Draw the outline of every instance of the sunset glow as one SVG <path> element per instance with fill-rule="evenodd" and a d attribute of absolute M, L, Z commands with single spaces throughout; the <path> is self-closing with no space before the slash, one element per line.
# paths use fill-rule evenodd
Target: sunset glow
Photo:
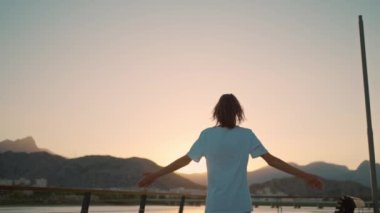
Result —
<path fill-rule="evenodd" d="M 212 110 L 221 94 L 233 92 L 243 105 L 247 119 L 241 126 L 252 128 L 270 152 L 290 162 L 305 164 L 315 161 L 324 161 L 356 168 L 368 155 L 358 27 L 358 15 L 363 15 L 366 33 L 367 54 L 376 154 L 380 153 L 380 86 L 380 23 L 380 3 L 373 1 L 209 1 L 84 1 L 10 1 L 0 1 L 0 140 L 32 136 L 39 146 L 69 158 L 87 155 L 109 155 L 125 158 L 135 156 L 150 159 L 163 166 L 185 154 L 204 128 L 215 125 L 211 118 Z M 204 158 L 200 164 L 193 163 L 179 172 L 205 172 Z M 249 170 L 265 166 L 261 159 L 250 161 Z"/>

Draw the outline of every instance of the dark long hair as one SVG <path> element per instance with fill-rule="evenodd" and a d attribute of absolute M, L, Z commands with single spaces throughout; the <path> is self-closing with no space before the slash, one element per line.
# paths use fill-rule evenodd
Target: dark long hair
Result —
<path fill-rule="evenodd" d="M 245 118 L 243 109 L 238 100 L 233 94 L 223 94 L 220 98 L 214 109 L 213 115 L 213 119 L 217 120 L 216 121 L 216 124 L 222 127 L 233 128 L 238 124 L 242 122 Z"/>

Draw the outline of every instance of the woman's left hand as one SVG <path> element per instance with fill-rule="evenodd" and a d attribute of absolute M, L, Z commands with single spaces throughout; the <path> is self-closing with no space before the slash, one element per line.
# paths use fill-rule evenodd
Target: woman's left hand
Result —
<path fill-rule="evenodd" d="M 153 173 L 144 173 L 143 177 L 139 180 L 138 185 L 140 187 L 146 187 L 153 183 L 156 180 L 157 176 Z"/>

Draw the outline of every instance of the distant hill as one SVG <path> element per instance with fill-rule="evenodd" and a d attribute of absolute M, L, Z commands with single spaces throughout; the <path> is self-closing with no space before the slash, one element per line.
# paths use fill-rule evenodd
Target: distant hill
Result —
<path fill-rule="evenodd" d="M 47 152 L 52 153 L 49 150 L 41 148 L 38 147 L 35 141 L 32 137 L 29 136 L 24 138 L 15 140 L 16 141 L 8 140 L 4 140 L 0 142 L 0 153 L 8 151 L 17 152 L 24 152 L 28 153 L 37 152 Z"/>
<path fill-rule="evenodd" d="M 128 188 L 135 187 L 138 180 L 142 177 L 143 173 L 155 171 L 161 167 L 149 160 L 135 157 L 125 159 L 108 156 L 88 156 L 72 159 L 67 159 L 57 155 L 53 155 L 45 152 L 29 153 L 22 153 L 6 152 L 0 154 L 0 179 L 17 179 L 23 177 L 31 180 L 39 178 L 46 178 L 49 186 L 70 187 L 97 188 Z M 152 186 L 156 188 L 163 189 L 179 188 L 181 187 L 189 189 L 204 189 L 204 187 L 194 183 L 176 174 L 169 174 L 157 180 Z"/>
<path fill-rule="evenodd" d="M 202 185 L 207 186 L 207 173 L 193 173 L 189 174 L 183 173 L 179 173 L 180 176 L 181 174 L 181 176 L 186 178 L 194 182 L 195 183 Z"/>
<path fill-rule="evenodd" d="M 353 181 L 369 187 L 370 185 L 369 161 L 363 161 L 356 170 L 350 170 L 345 166 L 339 165 L 323 162 L 316 162 L 303 166 L 292 163 L 290 164 L 307 172 L 315 174 L 326 179 L 332 180 L 347 181 Z M 253 184 L 262 183 L 275 179 L 290 177 L 290 175 L 269 166 L 267 166 L 260 169 L 254 171 L 248 172 L 248 180 L 249 184 Z M 197 173 L 193 174 L 181 174 L 182 176 L 187 178 L 191 180 L 196 183 L 203 185 L 207 185 L 207 175 L 204 173 Z M 378 182 L 380 182 L 380 164 L 376 164 L 377 173 L 378 177 Z"/>
<path fill-rule="evenodd" d="M 125 159 L 108 156 L 87 156 L 73 159 L 69 159 L 50 153 L 40 151 L 47 151 L 38 147 L 32 137 L 28 137 L 14 141 L 6 140 L 0 142 L 0 179 L 17 179 L 22 177 L 30 179 L 46 178 L 48 181 L 49 186 L 110 188 L 114 187 L 121 188 L 125 188 L 134 187 L 143 173 L 154 171 L 160 168 L 157 164 L 147 159 L 137 158 L 129 158 Z M 342 181 L 347 183 L 356 182 L 366 187 L 370 187 L 369 161 L 363 161 L 356 170 L 350 170 L 345 166 L 322 162 L 316 162 L 303 166 L 292 164 L 294 166 L 308 172 L 312 173 L 329 180 Z M 207 174 L 203 173 L 198 173 L 194 174 L 170 174 L 159 179 L 152 187 L 163 189 L 177 188 L 179 187 L 195 189 L 204 189 L 207 184 Z M 289 178 L 291 176 L 268 166 L 248 173 L 248 178 L 249 184 L 262 184 L 275 179 Z M 380 164 L 376 165 L 378 173 L 378 182 L 380 182 Z"/>
<path fill-rule="evenodd" d="M 345 181 L 353 181 L 361 184 L 368 187 L 371 185 L 370 178 L 369 161 L 363 161 L 356 170 L 350 170 L 345 166 L 339 165 L 323 162 L 315 162 L 304 166 L 300 166 L 295 164 L 292 165 L 303 170 L 310 173 L 315 174 L 326 179 L 332 180 Z M 250 172 L 248 174 L 249 184 L 262 183 L 269 180 L 277 178 L 289 177 L 291 176 L 281 171 L 279 171 L 271 167 L 264 167 L 264 168 Z M 380 164 L 376 164 L 377 176 L 378 183 L 380 180 Z"/>
<path fill-rule="evenodd" d="M 294 163 L 290 164 L 295 167 L 305 171 L 322 177 L 326 179 L 335 180 L 350 180 L 346 179 L 348 175 L 356 171 L 351 171 L 345 166 L 322 162 L 314 162 L 307 165 L 303 166 L 298 165 Z M 277 178 L 292 177 L 288 174 L 269 166 L 262 168 L 248 173 L 249 184 L 258 183 L 262 183 L 271 179 Z"/>
<path fill-rule="evenodd" d="M 274 179 L 263 183 L 255 184 L 251 184 L 250 189 L 251 193 L 258 195 L 278 195 L 301 196 L 316 196 L 335 197 L 339 197 L 343 195 L 348 195 L 362 198 L 363 199 L 369 199 L 371 196 L 371 192 L 370 188 L 362 185 L 358 183 L 351 181 L 347 181 L 323 180 L 324 184 L 324 189 L 322 190 L 313 189 L 309 187 L 301 180 L 292 176 L 291 178 L 286 178 Z"/>
<path fill-rule="evenodd" d="M 370 176 L 370 165 L 369 161 L 363 161 L 353 173 L 349 174 L 350 175 L 347 179 L 352 180 L 362 184 L 362 185 L 369 186 L 371 185 Z M 377 180 L 378 183 L 380 183 L 380 164 L 376 164 Z"/>

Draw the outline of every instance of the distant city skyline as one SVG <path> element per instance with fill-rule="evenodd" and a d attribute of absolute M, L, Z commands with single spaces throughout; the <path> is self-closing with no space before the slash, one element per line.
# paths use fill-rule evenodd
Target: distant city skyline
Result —
<path fill-rule="evenodd" d="M 352 169 L 368 158 L 368 151 L 358 25 L 358 15 L 363 15 L 364 22 L 376 158 L 379 163 L 380 159 L 380 61 L 378 57 L 380 46 L 380 4 L 376 1 L 259 1 L 146 1 L 89 0 L 77 1 L 21 1 L 1 0 L 0 6 L 0 141 L 32 136 L 39 146 L 69 158 L 87 155 L 109 155 L 125 158 L 135 156 L 150 159 L 163 166 L 187 152 L 202 130 L 215 124 L 211 119 L 212 110 L 221 94 L 234 93 L 244 107 L 247 120 L 240 125 L 252 129 L 270 152 L 288 161 L 303 165 L 316 161 L 324 161 L 347 166 Z M 205 159 L 199 164 L 193 163 L 179 172 L 205 172 Z M 249 161 L 249 171 L 266 165 L 261 159 Z"/>

